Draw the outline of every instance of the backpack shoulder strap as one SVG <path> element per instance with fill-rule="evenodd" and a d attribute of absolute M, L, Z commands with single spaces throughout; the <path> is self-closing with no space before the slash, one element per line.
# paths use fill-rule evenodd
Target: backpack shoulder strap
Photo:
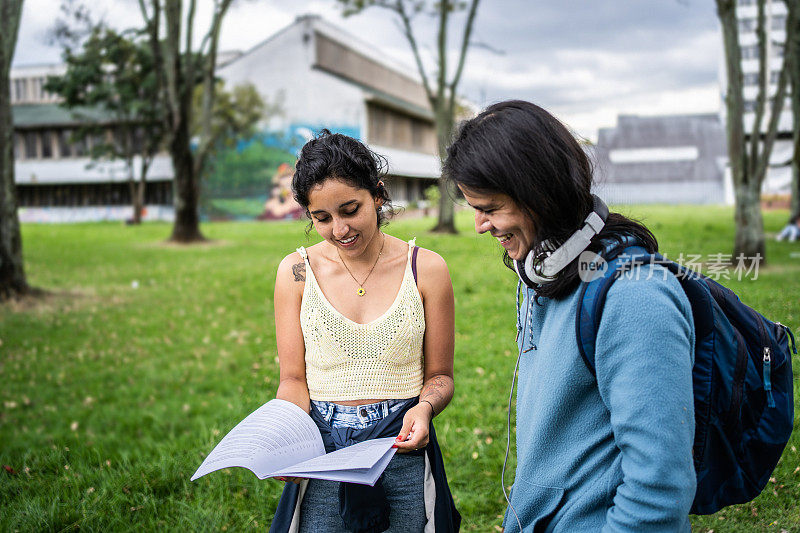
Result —
<path fill-rule="evenodd" d="M 595 358 L 595 351 L 596 339 L 606 295 L 613 284 L 620 276 L 623 271 L 623 267 L 633 261 L 642 264 L 649 263 L 653 258 L 660 259 L 658 254 L 652 255 L 648 253 L 646 249 L 637 244 L 631 245 L 631 240 L 623 240 L 622 243 L 611 243 L 599 255 L 607 262 L 599 274 L 589 281 L 585 281 L 581 284 L 576 315 L 576 334 L 579 352 L 590 372 L 594 375 L 596 371 Z"/>

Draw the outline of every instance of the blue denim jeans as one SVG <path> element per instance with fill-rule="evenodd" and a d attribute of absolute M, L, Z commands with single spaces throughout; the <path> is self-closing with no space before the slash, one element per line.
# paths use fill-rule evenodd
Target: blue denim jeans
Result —
<path fill-rule="evenodd" d="M 424 496 L 425 456 L 394 455 L 383 475 L 383 484 L 391 510 L 389 532 L 410 533 L 422 532 L 426 523 Z M 339 514 L 339 499 L 338 494 L 339 482 L 311 479 L 301 503 L 300 532 L 348 533 Z M 312 401 L 316 409 L 321 413 L 332 427 L 348 427 L 363 429 L 379 421 L 398 409 L 404 400 L 388 400 L 379 403 L 356 406 L 347 406 L 326 402 Z"/>

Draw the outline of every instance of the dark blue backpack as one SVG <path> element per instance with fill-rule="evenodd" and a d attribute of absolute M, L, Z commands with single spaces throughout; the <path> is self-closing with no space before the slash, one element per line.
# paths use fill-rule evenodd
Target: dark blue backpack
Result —
<path fill-rule="evenodd" d="M 696 333 L 693 381 L 696 428 L 693 448 L 694 465 L 697 477 L 697 488 L 691 514 L 711 514 L 728 505 L 746 502 L 758 496 L 768 482 L 793 429 L 793 382 L 789 338 L 793 352 L 797 354 L 794 337 L 788 327 L 769 320 L 741 302 L 733 292 L 705 276 L 655 254 L 651 254 L 629 239 L 607 246 L 601 255 L 605 262 L 597 260 L 595 278 L 582 283 L 576 319 L 576 327 L 579 350 L 590 371 L 595 374 L 595 342 L 606 295 L 613 282 L 634 266 L 653 262 L 667 268 L 678 280 L 690 301 Z"/>

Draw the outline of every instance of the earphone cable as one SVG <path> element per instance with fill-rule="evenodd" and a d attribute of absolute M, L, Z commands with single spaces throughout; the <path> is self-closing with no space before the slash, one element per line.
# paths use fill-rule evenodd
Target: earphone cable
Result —
<path fill-rule="evenodd" d="M 510 451 L 511 423 L 511 413 L 514 390 L 520 361 L 522 354 L 522 350 L 520 347 L 512 378 L 511 389 L 508 402 L 507 415 L 507 440 L 504 460 L 501 475 L 501 487 L 505 498 L 517 522 L 520 532 L 522 532 L 521 522 L 514 508 L 506 491 L 504 477 Z M 525 310 L 525 318 L 521 326 L 517 318 L 518 336 L 522 332 L 528 321 L 528 311 L 530 306 L 528 305 Z M 519 317 L 519 295 L 521 282 L 518 282 L 516 298 L 517 302 L 517 317 Z"/>

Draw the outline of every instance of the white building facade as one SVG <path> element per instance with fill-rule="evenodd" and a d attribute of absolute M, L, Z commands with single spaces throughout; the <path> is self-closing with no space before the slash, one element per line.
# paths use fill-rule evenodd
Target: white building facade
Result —
<path fill-rule="evenodd" d="M 323 127 L 360 139 L 389 161 L 387 185 L 394 201 L 400 205 L 421 199 L 424 189 L 440 177 L 440 168 L 433 114 L 422 84 L 411 74 L 411 70 L 379 52 L 375 46 L 360 40 L 315 15 L 297 17 L 295 22 L 253 48 L 229 61 L 218 69 L 218 74 L 229 87 L 244 83 L 252 83 L 268 104 L 277 106 L 280 111 L 265 124 L 266 130 L 283 132 L 287 150 L 294 151 Z"/>

